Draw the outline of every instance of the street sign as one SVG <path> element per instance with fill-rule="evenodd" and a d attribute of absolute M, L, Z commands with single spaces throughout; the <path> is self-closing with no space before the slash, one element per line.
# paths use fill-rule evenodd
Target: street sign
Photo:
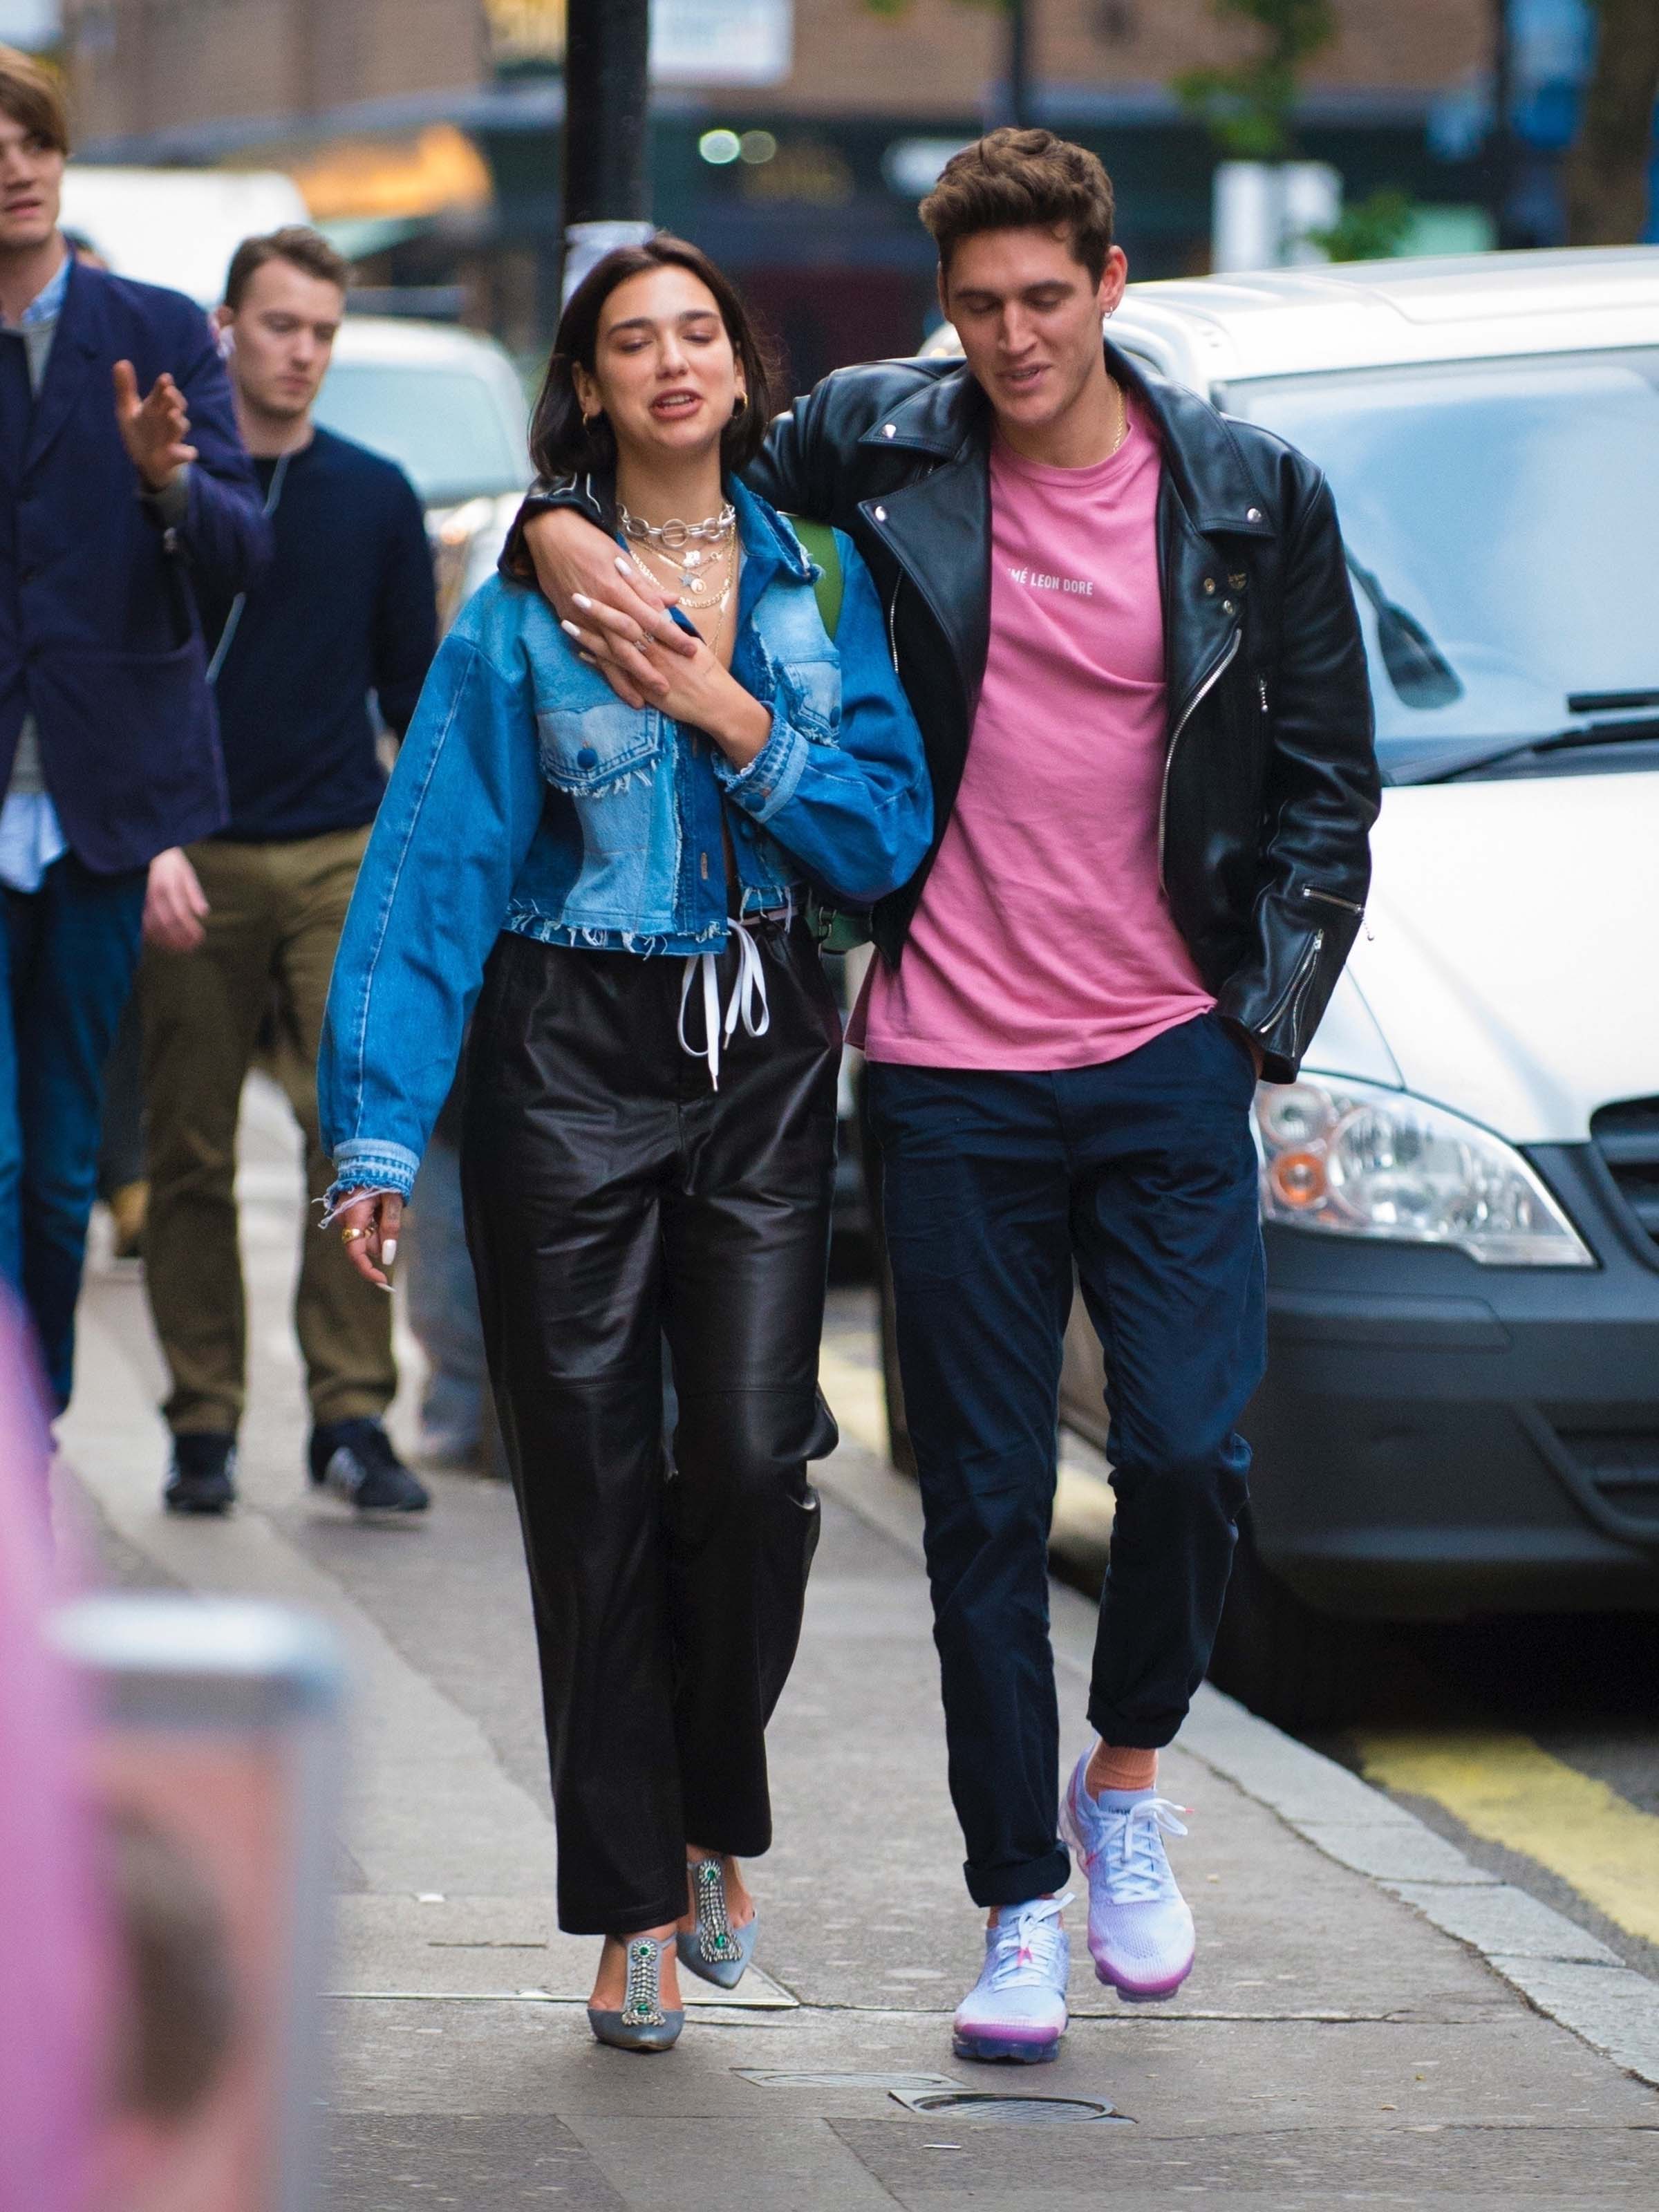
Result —
<path fill-rule="evenodd" d="M 793 0 L 652 0 L 650 75 L 658 82 L 732 86 L 775 84 L 789 76 L 793 64 Z"/>
<path fill-rule="evenodd" d="M 787 78 L 793 65 L 793 0 L 651 0 L 651 76 L 656 82 L 714 86 L 770 85 Z M 567 37 L 567 0 L 483 0 L 491 59 L 497 66 L 562 61 Z"/>

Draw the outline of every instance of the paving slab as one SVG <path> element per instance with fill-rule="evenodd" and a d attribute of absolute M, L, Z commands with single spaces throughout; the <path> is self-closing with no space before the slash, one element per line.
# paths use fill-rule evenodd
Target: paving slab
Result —
<path fill-rule="evenodd" d="M 765 1927 L 754 2003 L 702 2002 L 674 2053 L 647 2062 L 594 2045 L 580 2004 L 592 1943 L 560 1936 L 552 1912 L 554 1848 L 525 1580 L 512 1498 L 497 1484 L 441 1476 L 426 1523 L 374 1529 L 304 1489 L 304 1412 L 287 1324 L 299 1195 L 271 1101 L 257 1097 L 246 1139 L 254 1401 L 243 1439 L 243 1509 L 226 1524 L 174 1523 L 160 1513 L 160 1376 L 138 1285 L 106 1273 L 88 1286 L 81 1397 L 64 1427 L 64 1498 L 117 1579 L 276 1595 L 324 1613 L 343 1636 L 357 1682 L 350 1790 L 336 1858 L 341 1893 L 329 2024 L 329 2144 L 319 2212 L 386 2212 L 412 2205 L 757 2208 L 771 2212 L 966 2202 L 1008 2212 L 1159 2206 L 1188 2194 L 1263 2208 L 1365 2202 L 1428 2207 L 1627 2205 L 1659 2190 L 1659 2098 L 1640 2081 L 1650 1983 L 1633 1998 L 1605 1961 L 1363 1784 L 1207 1692 L 1164 1771 L 1167 1792 L 1194 1809 L 1176 1861 L 1200 1920 L 1198 1967 L 1170 2006 L 1127 2008 L 1093 1980 L 1075 1908 L 1074 2025 L 1054 2065 L 1027 2074 L 955 2063 L 948 2018 L 980 1955 L 950 1804 L 914 1491 L 854 1441 L 820 1471 L 827 1504 L 799 1658 L 771 1733 L 777 1844 L 753 1871 Z M 1109 2101 L 1133 2124 L 1002 2126 L 902 2111 L 872 2075 Z M 1074 1593 L 1055 1589 L 1053 1622 L 1069 1746 L 1080 1747 L 1091 1613 Z M 1581 2020 L 1599 2002 L 1609 2057 L 1546 2014 Z M 819 2075 L 817 2087 L 763 2087 L 755 2072 Z"/>

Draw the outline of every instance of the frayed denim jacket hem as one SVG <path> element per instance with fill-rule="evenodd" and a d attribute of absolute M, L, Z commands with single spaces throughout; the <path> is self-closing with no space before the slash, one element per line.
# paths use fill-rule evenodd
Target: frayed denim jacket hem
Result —
<path fill-rule="evenodd" d="M 439 652 L 382 802 L 349 911 L 331 986 L 318 1078 L 324 1142 L 337 1167 L 329 1209 L 350 1188 L 408 1191 L 451 1081 L 490 947 L 502 931 L 622 957 L 684 956 L 720 949 L 729 933 L 726 854 L 729 842 L 743 915 L 799 907 L 812 890 L 844 906 L 866 908 L 908 880 L 928 849 L 933 812 L 920 733 L 891 664 L 882 610 L 868 572 L 848 539 L 839 539 L 844 591 L 835 640 L 825 634 L 811 586 L 817 574 L 782 518 L 740 485 L 732 486 L 744 553 L 732 674 L 772 712 L 772 731 L 755 759 L 737 770 L 708 737 L 650 708 L 629 708 L 580 658 L 540 594 L 497 577 L 471 599 Z"/>

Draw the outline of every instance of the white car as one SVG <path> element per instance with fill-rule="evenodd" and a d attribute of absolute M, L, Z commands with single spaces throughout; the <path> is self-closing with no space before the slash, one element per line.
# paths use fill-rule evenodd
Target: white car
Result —
<path fill-rule="evenodd" d="M 437 578 L 441 624 L 447 628 L 465 600 L 491 573 L 530 477 L 525 398 L 511 360 L 495 343 L 451 325 L 349 314 L 340 329 L 329 372 L 315 409 L 319 422 L 398 460 L 410 477 L 425 507 Z"/>
<path fill-rule="evenodd" d="M 1637 248 L 1405 261 L 1133 286 L 1109 334 L 1137 362 L 1284 436 L 1321 464 L 1334 489 L 1370 657 L 1385 786 L 1368 921 L 1295 1085 L 1261 1087 L 1255 1109 L 1269 1279 L 1270 1367 L 1244 1425 L 1255 1449 L 1252 1505 L 1215 1671 L 1250 1700 L 1293 1719 L 1328 1717 L 1340 1705 L 1353 1618 L 1451 1618 L 1483 1611 L 1659 1608 L 1659 633 L 1650 565 L 1659 516 L 1659 251 Z M 1106 1446 L 1098 1351 L 1076 1320 L 1067 1358 L 1066 1418 Z"/>

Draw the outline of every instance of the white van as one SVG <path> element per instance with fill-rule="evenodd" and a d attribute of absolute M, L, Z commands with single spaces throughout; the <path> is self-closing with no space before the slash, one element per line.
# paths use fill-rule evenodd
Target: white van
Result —
<path fill-rule="evenodd" d="M 1634 248 L 1360 264 L 1131 287 L 1109 334 L 1135 360 L 1307 451 L 1333 484 L 1371 664 L 1384 791 L 1367 923 L 1295 1085 L 1261 1087 L 1255 1109 L 1269 1279 L 1270 1366 L 1244 1425 L 1255 1449 L 1252 1505 L 1214 1671 L 1255 1705 L 1305 1722 L 1337 1711 L 1356 1618 L 1450 1619 L 1477 1612 L 1659 1608 L 1659 250 Z M 1065 1418 L 1107 1449 L 1098 1350 L 1079 1311 L 1068 1346 Z"/>

